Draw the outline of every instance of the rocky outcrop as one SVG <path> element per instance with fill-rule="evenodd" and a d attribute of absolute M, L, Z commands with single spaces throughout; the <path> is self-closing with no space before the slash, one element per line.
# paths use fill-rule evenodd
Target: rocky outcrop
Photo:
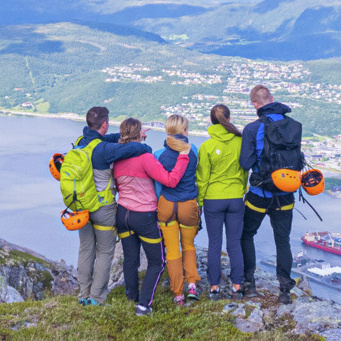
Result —
<path fill-rule="evenodd" d="M 279 283 L 273 274 L 256 269 L 256 277 L 258 296 L 254 298 L 243 298 L 235 300 L 231 298 L 231 283 L 229 278 L 230 268 L 229 255 L 222 253 L 222 270 L 221 293 L 222 299 L 228 300 L 221 312 L 222 315 L 229 314 L 235 326 L 243 332 L 252 332 L 252 333 L 279 328 L 289 335 L 306 335 L 306 339 L 309 339 L 309 335 L 315 334 L 319 334 L 329 341 L 336 341 L 340 340 L 341 330 L 341 305 L 329 300 L 325 300 L 312 296 L 312 292 L 308 281 L 304 278 L 298 279 L 298 285 L 291 292 L 292 303 L 288 305 L 282 305 L 277 303 L 279 291 Z M 198 270 L 201 280 L 198 285 L 201 296 L 207 295 L 210 288 L 207 278 L 206 270 L 207 268 L 207 250 L 203 248 L 197 248 L 197 256 Z M 123 264 L 123 257 L 120 242 L 117 246 L 115 259 L 111 274 L 110 287 L 113 288 L 124 283 L 122 268 Z M 146 262 L 145 255 L 141 253 L 141 262 L 140 271 L 146 269 Z M 161 284 L 169 287 L 169 282 L 166 278 Z"/>
<path fill-rule="evenodd" d="M 46 259 L 45 257 L 33 251 L 0 239 L 0 302 L 10 303 L 22 301 L 26 299 L 41 300 L 47 293 L 52 295 L 69 294 L 76 294 L 78 287 L 78 283 L 75 269 L 66 265 L 64 262 L 57 262 Z"/>
<path fill-rule="evenodd" d="M 233 318 L 235 326 L 244 332 L 255 332 L 277 328 L 280 328 L 288 334 L 304 335 L 319 334 L 329 341 L 333 341 L 340 340 L 341 330 L 341 305 L 329 300 L 324 300 L 313 296 L 309 283 L 306 278 L 299 279 L 298 284 L 291 292 L 292 303 L 287 305 L 282 305 L 277 303 L 279 291 L 279 283 L 273 274 L 257 269 L 255 274 L 258 296 L 254 298 L 245 298 L 237 300 L 232 300 L 230 295 L 231 291 L 230 289 L 232 284 L 229 279 L 230 267 L 229 258 L 227 254 L 222 254 L 222 273 L 223 271 L 221 286 L 223 295 L 222 296 L 230 301 L 222 310 L 222 314 L 230 314 Z M 207 249 L 197 248 L 198 269 L 201 277 L 200 286 L 202 293 L 207 293 L 210 287 L 208 282 L 206 273 L 207 259 Z"/>
<path fill-rule="evenodd" d="M 222 254 L 222 270 L 221 297 L 227 301 L 220 313 L 223 315 L 229 314 L 229 320 L 233 322 L 235 326 L 243 332 L 249 332 L 253 333 L 280 328 L 287 335 L 305 335 L 305 339 L 309 339 L 310 334 L 318 334 L 322 336 L 328 341 L 340 341 L 341 329 L 341 305 L 331 300 L 325 300 L 312 296 L 308 281 L 304 278 L 299 279 L 297 286 L 291 292 L 292 303 L 287 305 L 278 304 L 279 284 L 273 274 L 256 269 L 256 278 L 258 297 L 248 298 L 231 299 L 231 283 L 229 278 L 230 268 L 229 258 L 227 254 Z M 77 278 L 75 269 L 67 266 L 62 262 L 56 262 L 48 260 L 43 256 L 32 251 L 9 243 L 0 238 L 0 302 L 20 302 L 27 298 L 34 299 L 42 299 L 46 292 L 56 295 L 65 294 L 76 295 L 78 290 Z M 116 249 L 115 256 L 109 282 L 109 290 L 124 284 L 122 244 L 118 243 Z M 197 254 L 198 270 L 201 280 L 198 284 L 199 294 L 203 297 L 208 294 L 210 286 L 207 279 L 207 250 L 203 248 L 197 248 Z M 145 255 L 142 250 L 140 271 L 147 269 L 147 263 Z M 169 286 L 169 281 L 166 277 L 160 285 Z"/>

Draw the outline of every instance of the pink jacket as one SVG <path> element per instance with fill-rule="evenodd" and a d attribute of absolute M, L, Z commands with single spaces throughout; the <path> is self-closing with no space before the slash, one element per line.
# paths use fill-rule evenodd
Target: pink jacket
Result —
<path fill-rule="evenodd" d="M 157 197 L 155 192 L 153 179 L 160 183 L 172 188 L 176 187 L 176 186 L 184 174 L 189 162 L 189 157 L 186 155 L 179 155 L 175 166 L 171 172 L 166 171 L 158 160 L 151 153 L 146 153 L 139 156 L 115 162 L 113 172 L 116 183 L 116 187 L 119 193 L 118 203 L 129 210 L 141 212 L 156 211 L 157 207 Z"/>

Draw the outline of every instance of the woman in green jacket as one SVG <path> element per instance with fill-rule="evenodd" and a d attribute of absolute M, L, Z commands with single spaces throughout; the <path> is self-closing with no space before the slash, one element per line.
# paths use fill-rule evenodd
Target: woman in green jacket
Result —
<path fill-rule="evenodd" d="M 221 257 L 223 226 L 225 223 L 226 237 L 226 248 L 230 258 L 231 270 L 230 276 L 232 283 L 232 292 L 234 296 L 241 297 L 241 286 L 244 280 L 243 259 L 240 241 L 243 227 L 244 205 L 243 198 L 246 188 L 248 174 L 239 164 L 239 160 L 241 145 L 241 133 L 230 121 L 230 112 L 227 106 L 220 104 L 212 108 L 210 114 L 211 121 L 213 125 L 208 128 L 208 132 L 211 137 L 202 144 L 199 151 L 199 161 L 196 174 L 197 179 L 199 208 L 203 206 L 209 242 L 208 251 L 208 262 L 207 267 L 208 279 L 211 285 L 210 298 L 215 300 L 219 298 L 221 274 Z"/>

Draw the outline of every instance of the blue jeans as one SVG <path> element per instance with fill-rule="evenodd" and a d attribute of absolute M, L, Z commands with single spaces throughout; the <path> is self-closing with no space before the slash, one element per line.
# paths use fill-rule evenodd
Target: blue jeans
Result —
<path fill-rule="evenodd" d="M 244 211 L 245 207 L 242 197 L 237 199 L 230 199 L 204 200 L 204 212 L 209 241 L 208 252 L 208 266 L 207 271 L 208 275 L 208 279 L 211 285 L 219 285 L 221 278 L 221 258 L 223 230 L 223 226 L 225 223 L 226 241 L 226 247 L 230 260 L 231 270 L 230 277 L 233 284 L 241 284 L 244 279 L 243 257 L 240 240 L 242 235 Z"/>

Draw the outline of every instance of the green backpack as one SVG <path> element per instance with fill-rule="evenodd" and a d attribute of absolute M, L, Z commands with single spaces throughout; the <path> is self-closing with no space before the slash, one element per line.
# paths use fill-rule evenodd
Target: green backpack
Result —
<path fill-rule="evenodd" d="M 73 211 L 88 210 L 91 212 L 97 211 L 101 207 L 113 203 L 113 195 L 110 188 L 111 180 L 110 180 L 106 189 L 99 192 L 97 191 L 93 177 L 93 169 L 91 159 L 94 148 L 102 141 L 99 139 L 94 139 L 86 146 L 82 148 L 77 146 L 82 137 L 82 136 L 77 139 L 74 148 L 69 151 L 65 156 L 60 172 L 60 187 L 65 205 Z"/>

